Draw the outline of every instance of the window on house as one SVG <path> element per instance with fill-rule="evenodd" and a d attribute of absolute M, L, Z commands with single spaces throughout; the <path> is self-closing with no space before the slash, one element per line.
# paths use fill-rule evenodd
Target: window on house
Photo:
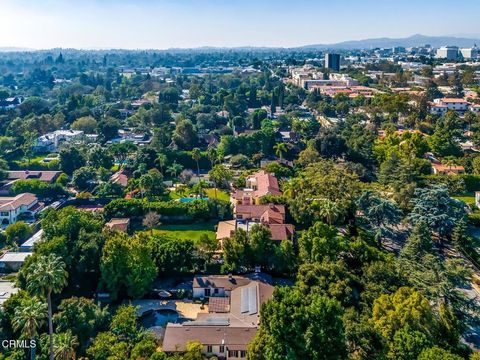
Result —
<path fill-rule="evenodd" d="M 215 288 L 214 291 L 215 294 L 218 294 L 219 293 L 219 289 L 217 288 Z"/>
<path fill-rule="evenodd" d="M 225 351 L 225 347 L 222 345 L 221 344 L 219 351 L 220 353 L 224 353 Z"/>
<path fill-rule="evenodd" d="M 240 353 L 240 357 L 245 358 L 246 356 L 246 351 L 243 351 L 243 349 Z"/>
<path fill-rule="evenodd" d="M 209 297 L 210 295 L 210 289 L 208 288 L 209 289 L 205 289 L 204 292 L 205 297 Z"/>
<path fill-rule="evenodd" d="M 207 348 L 207 353 L 212 353 L 213 350 L 211 345 L 208 345 Z"/>

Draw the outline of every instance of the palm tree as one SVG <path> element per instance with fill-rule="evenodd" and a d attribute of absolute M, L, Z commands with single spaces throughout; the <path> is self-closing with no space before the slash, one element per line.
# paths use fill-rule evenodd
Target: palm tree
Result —
<path fill-rule="evenodd" d="M 293 178 L 288 181 L 284 181 L 282 185 L 283 193 L 286 197 L 291 199 L 295 199 L 298 191 L 301 187 L 301 180 L 298 178 Z"/>
<path fill-rule="evenodd" d="M 53 341 L 52 303 L 51 297 L 52 293 L 59 293 L 66 284 L 68 274 L 65 268 L 65 264 L 59 257 L 54 254 L 40 256 L 38 260 L 31 265 L 26 279 L 27 285 L 27 290 L 32 293 L 40 294 L 47 297 L 48 311 L 48 322 L 50 342 L 50 360 L 54 360 Z"/>
<path fill-rule="evenodd" d="M 171 176 L 176 178 L 178 173 L 183 169 L 183 166 L 175 161 L 167 170 Z"/>
<path fill-rule="evenodd" d="M 197 175 L 199 178 L 199 161 L 201 157 L 201 152 L 199 148 L 194 148 L 191 152 L 192 160 L 193 158 L 196 162 L 197 168 Z"/>
<path fill-rule="evenodd" d="M 208 150 L 207 157 L 208 155 L 209 160 L 211 163 L 212 169 L 218 160 L 219 156 L 216 149 L 212 147 L 211 146 Z"/>
<path fill-rule="evenodd" d="M 225 166 L 221 165 L 215 165 L 209 172 L 209 178 L 214 182 L 215 186 L 215 199 L 217 199 L 217 188 L 220 184 L 224 184 L 229 182 L 232 178 L 233 175 L 230 170 L 228 170 Z"/>
<path fill-rule="evenodd" d="M 281 160 L 283 159 L 283 155 L 288 151 L 288 148 L 286 144 L 284 143 L 279 143 L 275 145 L 274 144 L 273 150 L 274 148 L 275 153 L 280 159 Z"/>
<path fill-rule="evenodd" d="M 157 157 L 156 161 L 158 164 L 160 168 L 160 170 L 163 174 L 163 169 L 167 162 L 167 156 L 164 154 L 159 154 Z"/>
<path fill-rule="evenodd" d="M 205 193 L 204 190 L 207 186 L 206 182 L 202 180 L 199 180 L 192 188 L 192 192 L 200 198 L 204 197 Z"/>
<path fill-rule="evenodd" d="M 55 335 L 54 340 L 54 353 L 55 359 L 62 360 L 73 360 L 76 358 L 76 354 L 75 349 L 79 344 L 78 340 L 76 336 L 72 334 L 71 330 L 67 330 L 66 332 Z"/>
<path fill-rule="evenodd" d="M 319 201 L 315 201 L 316 204 L 318 208 L 318 213 L 321 217 L 325 219 L 328 224 L 331 225 L 333 224 L 340 214 L 340 210 L 338 206 L 335 202 L 328 199 L 322 199 Z"/>
<path fill-rule="evenodd" d="M 153 179 L 151 175 L 152 174 L 147 173 L 143 175 L 142 175 L 139 180 L 139 184 L 141 189 L 142 198 L 143 198 L 145 193 L 147 193 L 152 189 L 153 185 Z"/>
<path fill-rule="evenodd" d="M 451 171 L 454 166 L 458 165 L 458 161 L 456 157 L 452 156 L 446 156 L 444 159 L 443 164 L 446 166 L 448 166 L 450 171 Z"/>
<path fill-rule="evenodd" d="M 38 329 L 43 326 L 47 317 L 47 305 L 35 297 L 23 299 L 20 306 L 16 308 L 12 321 L 12 326 L 15 331 L 20 331 L 24 337 L 34 340 L 38 333 Z M 31 359 L 35 360 L 35 347 L 31 347 Z"/>

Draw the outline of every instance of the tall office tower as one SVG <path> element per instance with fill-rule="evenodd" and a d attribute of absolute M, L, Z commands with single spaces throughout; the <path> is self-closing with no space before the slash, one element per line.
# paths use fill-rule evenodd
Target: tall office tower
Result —
<path fill-rule="evenodd" d="M 340 54 L 326 53 L 325 56 L 325 68 L 331 69 L 337 71 L 341 70 L 340 69 Z"/>

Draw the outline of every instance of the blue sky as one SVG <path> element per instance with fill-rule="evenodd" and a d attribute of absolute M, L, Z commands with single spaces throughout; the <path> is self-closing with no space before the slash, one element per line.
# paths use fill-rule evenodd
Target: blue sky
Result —
<path fill-rule="evenodd" d="M 428 35 L 452 35 L 480 37 L 480 28 L 477 17 L 480 12 L 480 1 L 476 0 L 355 0 L 183 0 L 0 0 L 0 35 L 0 46 L 13 46 L 35 48 L 71 47 L 76 48 L 127 48 L 132 49 L 213 46 L 295 46 L 319 43 L 330 43 L 376 37 L 404 37 L 417 33 Z"/>

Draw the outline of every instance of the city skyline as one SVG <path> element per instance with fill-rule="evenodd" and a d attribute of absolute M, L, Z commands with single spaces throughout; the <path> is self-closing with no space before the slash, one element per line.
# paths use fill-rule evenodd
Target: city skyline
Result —
<path fill-rule="evenodd" d="M 10 35 L 0 38 L 0 47 L 19 47 L 32 49 L 65 48 L 98 49 L 120 48 L 129 49 L 165 49 L 174 48 L 263 46 L 268 47 L 293 47 L 315 44 L 327 44 L 345 41 L 382 37 L 402 38 L 418 33 L 434 36 L 451 36 L 480 37 L 480 33 L 475 27 L 475 17 L 480 9 L 480 4 L 472 0 L 463 1 L 472 10 L 467 13 L 457 13 L 444 10 L 459 4 L 451 0 L 436 1 L 434 6 L 409 0 L 402 2 L 403 17 L 393 6 L 376 0 L 357 2 L 346 0 L 333 3 L 302 0 L 292 5 L 285 0 L 275 1 L 233 1 L 228 3 L 218 0 L 197 1 L 185 0 L 176 2 L 169 0 L 147 1 L 131 1 L 91 0 L 62 2 L 58 0 L 47 0 L 40 4 L 30 0 L 0 0 L 2 10 L 0 14 L 0 32 Z M 446 20 L 451 25 L 445 30 Z"/>

